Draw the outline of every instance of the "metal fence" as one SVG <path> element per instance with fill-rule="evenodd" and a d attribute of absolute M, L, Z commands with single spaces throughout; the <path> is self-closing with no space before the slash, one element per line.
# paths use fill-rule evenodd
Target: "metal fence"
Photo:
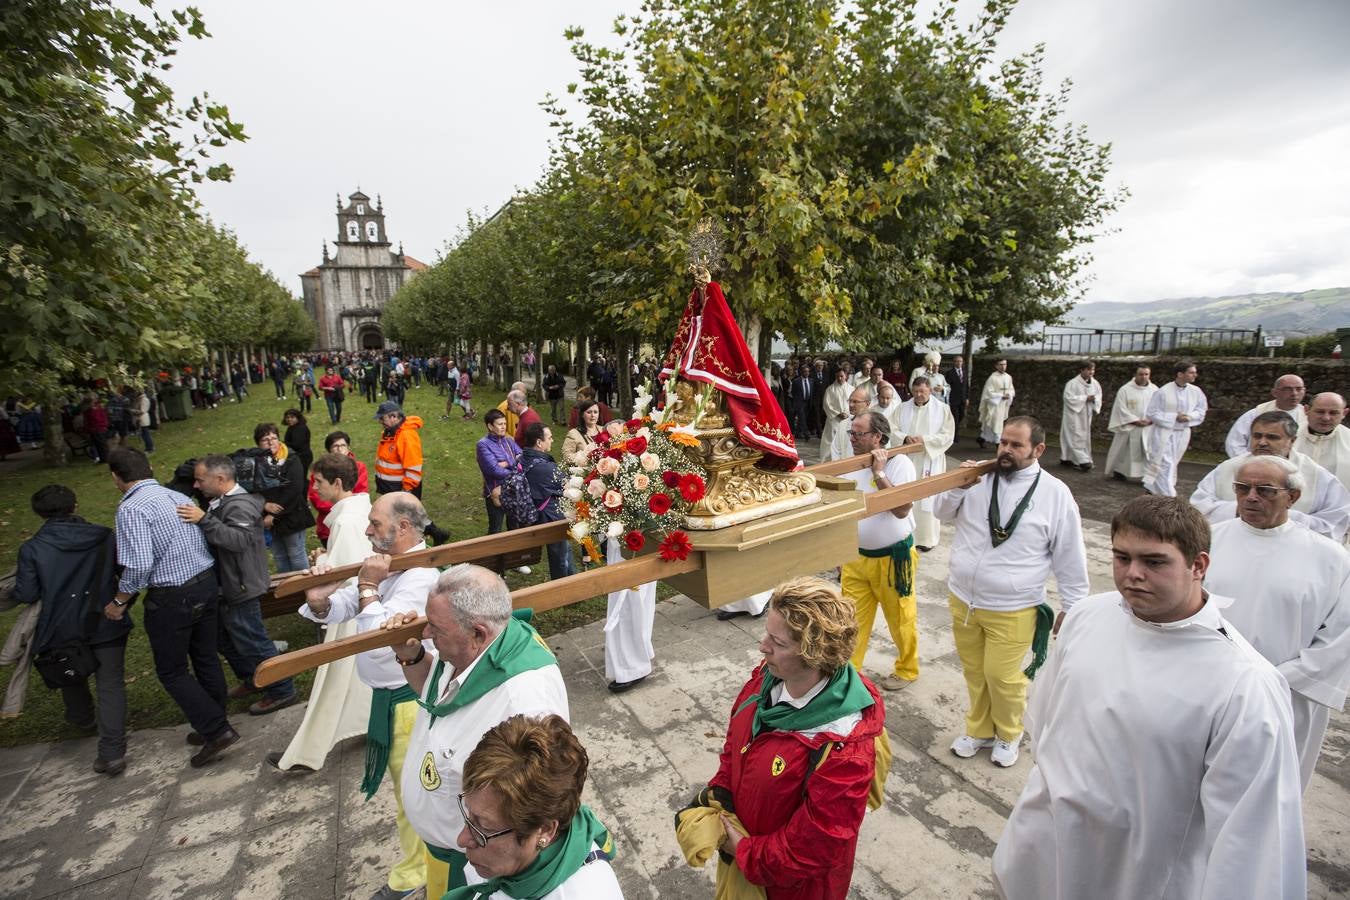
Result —
<path fill-rule="evenodd" d="M 1060 327 L 1042 332 L 1039 352 L 1043 354 L 1089 356 L 1118 354 L 1125 355 L 1157 355 L 1184 349 L 1188 350 L 1224 346 L 1236 355 L 1256 355 L 1260 352 L 1262 330 L 1173 326 L 1151 325 L 1139 330 L 1125 330 Z"/>

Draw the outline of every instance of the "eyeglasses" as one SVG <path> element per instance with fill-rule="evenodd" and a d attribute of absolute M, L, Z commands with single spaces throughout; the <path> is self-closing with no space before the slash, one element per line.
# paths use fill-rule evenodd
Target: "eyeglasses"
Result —
<path fill-rule="evenodd" d="M 1245 496 L 1253 490 L 1262 498 L 1269 500 L 1275 499 L 1279 492 L 1286 492 L 1291 489 L 1269 485 L 1252 485 L 1234 480 L 1232 487 L 1236 496 L 1240 497 Z"/>
<path fill-rule="evenodd" d="M 850 429 L 849 432 L 849 440 L 858 440 L 868 435 L 877 433 L 875 430 L 869 430 L 860 432 Z"/>
<path fill-rule="evenodd" d="M 464 805 L 464 792 L 457 795 L 458 806 L 465 824 L 478 847 L 485 848 L 491 839 L 510 833 L 515 829 L 505 829 L 490 833 L 485 832 L 471 821 Z"/>

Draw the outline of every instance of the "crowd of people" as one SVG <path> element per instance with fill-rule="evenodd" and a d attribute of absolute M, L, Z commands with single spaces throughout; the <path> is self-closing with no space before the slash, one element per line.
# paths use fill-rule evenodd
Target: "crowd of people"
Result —
<path fill-rule="evenodd" d="M 993 470 L 969 484 L 859 520 L 856 555 L 833 580 L 794 577 L 730 615 L 764 615 L 761 657 L 732 706 L 716 773 L 677 816 L 675 841 L 694 866 L 718 857 L 719 893 L 776 898 L 845 898 L 865 812 L 884 802 L 889 756 L 884 699 L 920 678 L 916 586 L 923 557 L 949 525 L 953 543 L 946 579 L 952 636 L 968 690 L 964 726 L 949 748 L 956 757 L 1014 767 L 1027 737 L 1036 761 L 994 853 L 994 879 L 1003 896 L 1304 896 L 1306 879 L 1301 805 L 1332 709 L 1342 709 L 1350 679 L 1349 433 L 1344 398 L 1327 392 L 1305 400 L 1297 374 L 1277 379 L 1271 399 L 1233 423 L 1232 459 L 1215 468 L 1188 501 L 1175 497 L 1176 464 L 1208 407 L 1193 364 L 1182 361 L 1161 388 L 1144 366 L 1116 393 L 1106 475 L 1141 481 L 1145 490 L 1111 518 L 1112 592 L 1090 595 L 1082 517 L 1070 487 L 1042 466 L 1047 436 L 1041 421 L 1012 412 L 1017 392 L 1002 359 L 976 395 L 960 356 L 946 370 L 932 353 L 916 368 L 793 357 L 770 380 L 799 439 L 821 439 L 821 458 L 868 457 L 849 477 L 866 494 L 940 473 L 973 398 L 983 445 L 996 447 Z M 409 896 L 620 897 L 611 833 L 580 800 L 588 756 L 569 726 L 568 684 L 499 574 L 476 566 L 391 568 L 390 559 L 445 539 L 423 507 L 422 421 L 386 391 L 372 484 L 347 431 L 330 431 L 316 460 L 302 403 L 253 430 L 254 451 L 197 459 L 168 486 L 157 483 L 145 452 L 122 445 L 106 452 L 113 483 L 122 494 L 114 531 L 82 521 L 72 491 L 49 485 L 31 500 L 44 525 L 20 550 L 17 599 L 44 602 L 37 642 L 75 673 L 61 688 L 70 722 L 99 729 L 96 771 L 115 776 L 127 765 L 122 658 L 136 601 L 162 686 L 190 722 L 191 766 L 210 764 L 240 738 L 225 709 L 228 698 L 257 697 L 247 711 L 264 716 L 297 701 L 292 681 L 255 686 L 256 667 L 278 652 L 262 625 L 259 601 L 268 588 L 267 542 L 278 572 L 360 564 L 358 575 L 309 588 L 298 614 L 324 627 L 326 640 L 428 619 L 423 636 L 321 667 L 298 732 L 268 763 L 292 774 L 319 769 L 338 740 L 366 734 L 362 790 L 373 797 L 389 774 L 399 855 L 375 898 Z M 557 383 L 540 385 L 547 423 L 520 382 L 487 414 L 476 449 L 488 532 L 561 518 L 559 469 L 582 462 L 615 412 L 604 363 L 597 383 L 583 384 L 565 422 Z M 1064 386 L 1060 465 L 1092 467 L 1091 421 L 1105 403 L 1090 362 Z M 444 359 L 375 365 L 400 386 L 444 385 L 451 414 L 466 373 Z M 320 359 L 331 421 L 342 416 L 335 383 L 366 386 L 367 367 Z M 894 662 L 873 675 L 865 667 L 878 608 L 896 648 Z M 552 578 L 573 572 L 569 546 L 547 548 Z M 616 676 L 610 690 L 628 691 L 652 670 Z M 890 455 L 888 449 L 916 442 L 923 452 Z M 1054 576 L 1060 608 L 1050 606 L 1046 584 Z M 239 682 L 227 691 L 221 657 Z M 311 527 L 321 549 L 305 552 Z M 567 430 L 556 456 L 554 428 Z"/>

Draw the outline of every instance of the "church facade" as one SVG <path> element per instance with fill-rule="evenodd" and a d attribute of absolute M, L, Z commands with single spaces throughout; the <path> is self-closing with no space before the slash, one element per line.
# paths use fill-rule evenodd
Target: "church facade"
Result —
<path fill-rule="evenodd" d="M 337 235 L 334 255 L 330 258 L 328 244 L 324 240 L 322 263 L 301 275 L 303 299 L 306 310 L 317 324 L 315 350 L 351 351 L 384 349 L 386 342 L 380 321 L 385 305 L 404 283 L 428 266 L 403 252 L 402 244 L 394 253 L 387 235 L 382 202 L 379 198 L 372 204 L 369 197 L 358 190 L 350 195 L 345 207 L 339 195 L 337 202 Z"/>

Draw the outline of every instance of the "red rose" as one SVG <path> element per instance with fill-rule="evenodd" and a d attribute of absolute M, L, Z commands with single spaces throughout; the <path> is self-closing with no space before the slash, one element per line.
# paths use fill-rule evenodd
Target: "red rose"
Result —
<path fill-rule="evenodd" d="M 623 449 L 617 447 L 606 449 L 603 453 L 604 456 L 617 460 L 621 460 L 624 455 Z"/>
<path fill-rule="evenodd" d="M 648 499 L 648 506 L 651 513 L 658 516 L 668 513 L 672 505 L 672 500 L 670 496 L 661 492 L 656 492 Z"/>
<path fill-rule="evenodd" d="M 692 549 L 689 538 L 685 532 L 677 530 L 669 534 L 661 543 L 658 549 L 663 560 L 670 561 L 687 559 Z"/>
<path fill-rule="evenodd" d="M 625 544 L 630 551 L 637 552 L 641 550 L 645 544 L 645 538 L 642 533 L 636 530 L 630 530 L 625 536 Z"/>
<path fill-rule="evenodd" d="M 675 488 L 679 486 L 680 482 L 680 475 L 674 471 L 668 470 L 663 473 L 661 477 L 664 484 L 670 488 Z"/>
<path fill-rule="evenodd" d="M 686 502 L 695 503 L 702 499 L 705 493 L 705 483 L 697 474 L 687 473 L 679 479 L 679 490 L 682 497 Z"/>
<path fill-rule="evenodd" d="M 595 442 L 600 445 L 605 445 L 609 443 L 610 439 L 610 434 L 606 431 L 602 430 L 595 438 Z"/>
<path fill-rule="evenodd" d="M 642 427 L 643 423 L 642 419 L 635 418 L 627 421 L 625 425 L 626 429 L 631 433 L 635 433 Z"/>
<path fill-rule="evenodd" d="M 646 438 L 639 436 L 628 439 L 626 446 L 627 451 L 635 456 L 640 455 L 646 451 L 648 445 Z"/>

